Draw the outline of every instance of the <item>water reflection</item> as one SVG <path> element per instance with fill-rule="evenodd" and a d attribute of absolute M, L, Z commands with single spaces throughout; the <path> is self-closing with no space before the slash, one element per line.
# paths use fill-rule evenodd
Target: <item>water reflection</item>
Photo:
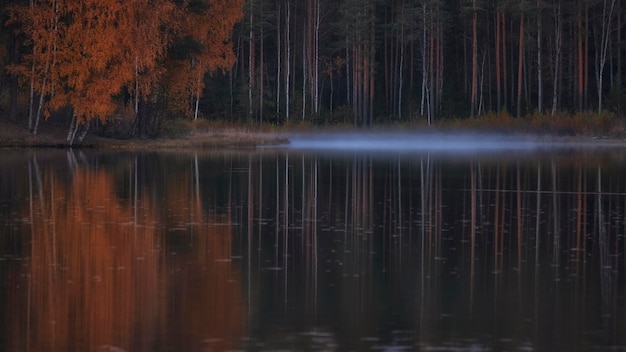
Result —
<path fill-rule="evenodd" d="M 224 349 L 232 348 L 245 329 L 245 325 L 238 269 L 231 262 L 232 235 L 227 214 L 203 213 L 191 182 L 173 182 L 163 190 L 139 185 L 138 159 L 122 157 L 112 168 L 107 159 L 68 152 L 64 161 L 60 154 L 41 162 L 35 154 L 28 160 L 24 180 L 20 180 L 15 196 L 20 218 L 14 220 L 20 227 L 10 248 L 5 247 L 3 269 L 8 278 L 5 283 L 5 350 L 24 351 L 59 351 L 126 350 L 130 351 Z M 170 176 L 180 179 L 191 178 L 188 169 Z"/>
<path fill-rule="evenodd" d="M 5 336 L 0 340 L 3 350 L 215 350 L 234 349 L 359 350 L 370 349 L 507 350 L 514 349 L 579 350 L 626 346 L 625 259 L 626 204 L 625 161 L 621 155 L 592 150 L 493 157 L 461 157 L 423 155 L 321 154 L 302 152 L 83 153 L 75 152 L 32 153 L 27 158 L 8 151 L 0 155 L 7 168 L 0 182 L 3 234 L 0 269 L 4 284 L 0 299 Z"/>

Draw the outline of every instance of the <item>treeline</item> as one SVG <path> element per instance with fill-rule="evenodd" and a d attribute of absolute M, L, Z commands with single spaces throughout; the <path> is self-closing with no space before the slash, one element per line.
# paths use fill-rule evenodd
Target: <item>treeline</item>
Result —
<path fill-rule="evenodd" d="M 341 122 L 367 126 L 379 121 L 423 120 L 431 123 L 446 117 L 476 117 L 491 112 L 506 112 L 516 117 L 532 113 L 555 114 L 560 112 L 621 110 L 626 99 L 624 65 L 626 54 L 623 0 L 247 0 L 243 2 L 222 0 L 90 1 L 79 6 L 67 0 L 14 1 L 2 8 L 9 31 L 3 35 L 5 69 L 3 87 L 12 82 L 17 93 L 29 102 L 29 120 L 37 121 L 39 108 L 46 115 L 70 106 L 77 121 L 114 116 L 120 109 L 132 107 L 135 126 L 155 120 L 157 115 L 228 119 L 235 121 L 283 123 L 288 121 Z M 13 110 L 15 95 L 9 94 Z M 85 48 L 95 49 L 93 57 Z M 65 72 L 57 67 L 66 64 Z M 71 96 L 57 99 L 58 94 Z"/>
<path fill-rule="evenodd" d="M 626 98 L 623 66 L 626 56 L 623 0 L 341 0 L 247 0 L 244 21 L 238 25 L 235 38 L 238 61 L 233 72 L 237 96 L 229 101 L 240 107 L 238 115 L 246 114 L 248 119 L 283 121 L 294 119 L 341 120 L 367 126 L 378 120 L 400 120 L 423 119 L 430 123 L 445 117 L 474 117 L 490 112 L 506 111 L 514 117 L 536 112 L 551 114 L 561 112 L 619 110 Z"/>

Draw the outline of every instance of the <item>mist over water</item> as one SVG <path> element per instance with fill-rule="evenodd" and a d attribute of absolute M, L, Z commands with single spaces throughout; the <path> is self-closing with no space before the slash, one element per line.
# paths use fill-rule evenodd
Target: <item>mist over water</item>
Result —
<path fill-rule="evenodd" d="M 410 152 L 459 153 L 468 153 L 487 152 L 491 153 L 517 151 L 536 151 L 542 149 L 548 149 L 569 148 L 594 145 L 598 146 L 603 144 L 595 142 L 571 142 L 542 137 L 513 134 L 479 133 L 464 132 L 460 133 L 450 132 L 333 132 L 329 133 L 307 133 L 295 134 L 288 136 L 290 142 L 287 148 L 296 150 L 343 151 L 388 152 Z"/>
<path fill-rule="evenodd" d="M 376 132 L 370 133 L 346 132 L 347 133 L 301 134 L 289 135 L 290 144 L 287 148 L 301 150 L 350 151 L 425 152 L 437 152 L 474 153 L 483 151 L 487 152 L 510 151 L 514 150 L 525 151 L 556 146 L 555 144 L 536 138 L 518 135 L 494 134 L 443 133 Z"/>

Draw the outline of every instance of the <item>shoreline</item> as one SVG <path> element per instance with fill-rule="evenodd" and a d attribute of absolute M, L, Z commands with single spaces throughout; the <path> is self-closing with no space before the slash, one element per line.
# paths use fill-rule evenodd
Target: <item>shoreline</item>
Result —
<path fill-rule="evenodd" d="M 529 140 L 550 144 L 566 144 L 588 146 L 626 147 L 626 139 L 620 136 L 580 134 L 576 135 L 553 133 L 546 133 L 546 131 L 523 131 L 507 128 L 476 128 L 472 126 L 377 126 L 370 128 L 349 128 L 345 126 L 315 127 L 302 128 L 294 127 L 279 128 L 275 130 L 260 127 L 255 130 L 249 126 L 219 126 L 196 128 L 185 134 L 178 137 L 171 137 L 118 139 L 88 134 L 82 144 L 69 146 L 66 141 L 67 131 L 61 126 L 53 124 L 44 124 L 37 135 L 29 134 L 27 128 L 18 123 L 0 120 L 0 149 L 60 149 L 73 148 L 77 149 L 124 150 L 169 149 L 242 149 L 286 145 L 290 143 L 290 138 L 297 136 L 313 136 L 324 138 L 355 136 L 380 136 L 385 134 L 411 136 L 479 136 L 487 136 L 520 140 Z"/>
<path fill-rule="evenodd" d="M 182 136 L 171 138 L 163 137 L 143 139 L 139 138 L 119 139 L 88 134 L 82 143 L 69 146 L 66 140 L 67 131 L 60 126 L 46 125 L 42 127 L 37 135 L 31 135 L 26 128 L 18 123 L 14 123 L 4 120 L 0 120 L 0 149 L 60 149 L 73 148 L 78 149 L 125 150 L 197 148 L 252 148 L 269 145 L 279 145 L 289 143 L 284 133 L 270 132 L 256 132 L 243 129 L 226 128 L 222 129 L 218 128 L 201 131 L 192 131 Z"/>

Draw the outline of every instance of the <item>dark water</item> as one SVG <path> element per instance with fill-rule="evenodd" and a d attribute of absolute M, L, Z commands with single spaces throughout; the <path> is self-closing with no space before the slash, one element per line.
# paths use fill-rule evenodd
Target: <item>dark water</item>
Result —
<path fill-rule="evenodd" d="M 499 154 L 430 153 L 313 152 L 293 149 L 249 152 L 183 152 L 111 153 L 80 151 L 5 151 L 0 153 L 0 351 L 143 351 L 290 350 L 557 351 L 626 349 L 626 153 L 606 149 L 509 151 Z"/>

